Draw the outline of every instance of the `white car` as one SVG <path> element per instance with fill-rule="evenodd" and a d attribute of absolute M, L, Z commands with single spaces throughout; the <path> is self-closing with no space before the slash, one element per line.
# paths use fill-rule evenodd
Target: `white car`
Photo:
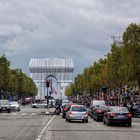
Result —
<path fill-rule="evenodd" d="M 20 106 L 18 102 L 14 101 L 10 102 L 10 110 L 19 111 L 20 111 Z"/>
<path fill-rule="evenodd" d="M 47 103 L 43 102 L 39 103 L 36 103 L 32 104 L 32 107 L 35 108 L 47 108 Z"/>
<path fill-rule="evenodd" d="M 62 107 L 65 105 L 70 103 L 70 101 L 68 100 L 62 100 Z"/>

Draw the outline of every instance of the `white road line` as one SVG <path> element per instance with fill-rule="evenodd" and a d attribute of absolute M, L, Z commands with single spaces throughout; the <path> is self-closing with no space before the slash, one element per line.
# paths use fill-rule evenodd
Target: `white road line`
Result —
<path fill-rule="evenodd" d="M 11 113 L 13 114 L 9 114 L 13 116 L 17 115 L 17 113 Z"/>
<path fill-rule="evenodd" d="M 38 136 L 36 140 L 41 140 L 41 138 L 44 133 L 48 127 L 55 117 L 57 115 L 54 115 L 48 123 L 47 123 Z"/>
<path fill-rule="evenodd" d="M 32 113 L 29 115 L 36 115 L 36 113 Z"/>
<path fill-rule="evenodd" d="M 20 113 L 22 114 L 18 114 L 22 116 L 23 115 L 27 115 L 27 113 Z"/>
<path fill-rule="evenodd" d="M 18 114 L 16 113 L 3 113 L 5 114 L 0 114 L 0 116 L 12 116 Z"/>

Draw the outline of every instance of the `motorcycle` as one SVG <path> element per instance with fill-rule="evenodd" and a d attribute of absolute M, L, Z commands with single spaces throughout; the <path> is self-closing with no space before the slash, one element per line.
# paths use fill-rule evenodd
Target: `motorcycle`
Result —
<path fill-rule="evenodd" d="M 57 115 L 60 115 L 61 111 L 60 105 L 59 107 L 58 104 L 55 108 L 55 109 L 54 113 Z"/>

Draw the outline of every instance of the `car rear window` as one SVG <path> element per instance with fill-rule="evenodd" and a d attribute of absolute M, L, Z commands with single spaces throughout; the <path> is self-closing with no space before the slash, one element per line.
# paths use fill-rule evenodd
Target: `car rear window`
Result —
<path fill-rule="evenodd" d="M 113 107 L 115 108 L 110 108 L 110 112 L 128 112 L 128 109 L 125 107 Z"/>
<path fill-rule="evenodd" d="M 77 112 L 85 112 L 86 111 L 85 107 L 78 106 L 74 106 L 74 108 L 73 106 L 71 110 Z"/>

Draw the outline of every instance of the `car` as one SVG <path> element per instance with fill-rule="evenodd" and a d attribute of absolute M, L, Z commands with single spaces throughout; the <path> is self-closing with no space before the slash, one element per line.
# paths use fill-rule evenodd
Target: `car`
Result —
<path fill-rule="evenodd" d="M 105 106 L 101 107 L 103 106 L 99 107 L 96 107 L 93 115 L 92 118 L 97 121 L 103 121 L 104 113 L 107 109 L 107 107 Z"/>
<path fill-rule="evenodd" d="M 69 110 L 72 105 L 75 105 L 75 103 L 68 103 L 70 104 L 65 104 L 62 108 L 62 118 L 65 118 L 66 116 L 67 111 Z"/>
<path fill-rule="evenodd" d="M 82 120 L 82 122 L 84 122 L 88 123 L 88 113 L 85 107 L 86 106 L 80 105 L 72 105 L 69 110 L 68 112 L 67 110 L 66 117 L 66 121 L 70 122 L 74 120 Z"/>
<path fill-rule="evenodd" d="M 62 107 L 65 105 L 70 103 L 70 101 L 68 100 L 62 100 Z"/>
<path fill-rule="evenodd" d="M 140 117 L 140 103 L 138 103 L 134 104 L 130 109 L 131 114 L 132 112 L 132 116 L 136 117 Z"/>
<path fill-rule="evenodd" d="M 10 102 L 7 100 L 0 100 L 0 112 L 3 111 L 7 111 L 9 114 L 11 112 L 10 107 Z"/>
<path fill-rule="evenodd" d="M 122 124 L 126 125 L 130 127 L 132 126 L 132 115 L 128 110 L 126 107 L 112 106 L 107 110 L 106 110 L 105 114 L 104 112 L 103 123 L 106 124 L 108 126 L 115 124 Z"/>
<path fill-rule="evenodd" d="M 89 109 L 89 114 L 91 118 L 93 118 L 94 112 L 96 109 L 96 108 L 101 107 L 105 107 L 105 101 L 103 100 L 94 100 L 92 101 L 91 101 Z"/>
<path fill-rule="evenodd" d="M 45 102 L 39 102 L 41 103 L 36 103 L 32 104 L 32 107 L 35 108 L 47 108 L 47 103 Z"/>
<path fill-rule="evenodd" d="M 14 101 L 10 102 L 10 110 L 19 111 L 20 111 L 20 106 L 18 102 Z"/>

